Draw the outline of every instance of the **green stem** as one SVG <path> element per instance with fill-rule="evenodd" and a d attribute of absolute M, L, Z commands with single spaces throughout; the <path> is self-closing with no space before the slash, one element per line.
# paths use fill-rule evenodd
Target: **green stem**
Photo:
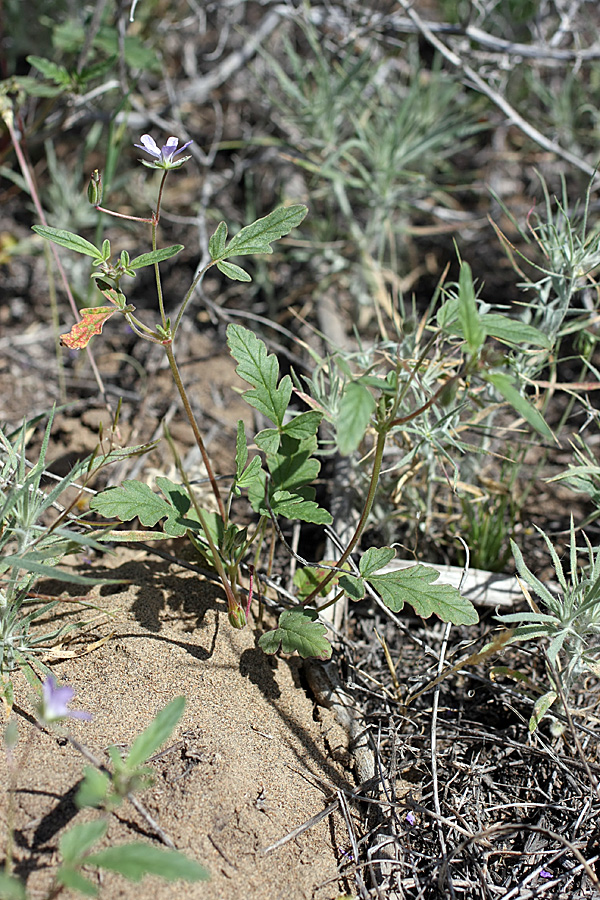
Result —
<path fill-rule="evenodd" d="M 211 553 L 214 566 L 219 576 L 227 597 L 228 609 L 229 614 L 237 614 L 240 609 L 240 605 L 228 578 L 218 549 L 211 535 L 204 513 L 199 504 L 193 491 L 185 470 L 181 462 L 170 434 L 165 428 L 165 434 L 175 458 L 176 464 L 203 531 Z M 193 533 L 188 530 L 187 534 L 193 545 L 200 549 L 197 545 L 197 539 Z"/>
<path fill-rule="evenodd" d="M 164 170 L 159 189 L 156 211 L 152 223 L 152 249 L 155 253 L 157 249 L 157 228 L 160 216 L 160 209 L 165 182 L 168 174 L 168 170 Z M 162 326 L 166 331 L 167 327 L 167 318 L 165 312 L 159 263 L 157 261 L 154 266 L 158 300 Z"/>
<path fill-rule="evenodd" d="M 125 318 L 133 331 L 140 337 L 146 340 L 157 343 L 162 343 L 160 336 L 130 313 L 125 313 Z"/>
<path fill-rule="evenodd" d="M 211 486 L 218 505 L 220 515 L 225 528 L 228 522 L 226 511 L 220 493 L 212 466 L 201 434 L 184 386 L 178 369 L 173 351 L 172 343 L 167 343 L 162 346 L 164 346 L 174 380 L 178 390 L 189 422 L 204 463 Z"/>
<path fill-rule="evenodd" d="M 153 224 L 155 219 L 151 218 L 146 218 L 128 215 L 129 214 L 124 214 L 113 211 L 98 205 L 94 207 L 97 211 L 116 217 L 128 220 L 130 221 L 134 221 L 146 224 Z"/>
<path fill-rule="evenodd" d="M 317 613 L 320 613 L 326 609 L 336 604 L 343 597 L 345 592 L 341 590 L 331 599 L 322 605 L 314 608 Z"/>
<path fill-rule="evenodd" d="M 380 473 L 389 424 L 386 422 L 379 425 L 372 472 L 367 496 L 359 522 L 349 543 L 340 558 L 335 564 L 336 569 L 341 568 L 355 548 L 364 530 L 373 505 Z M 301 605 L 306 607 L 331 582 L 337 573 L 334 568 L 324 578 L 314 589 Z"/>
<path fill-rule="evenodd" d="M 228 612 L 235 612 L 239 609 L 240 605 L 235 595 L 222 562 L 218 549 L 211 536 L 205 517 L 188 484 L 186 486 L 206 539 L 212 556 L 214 566 L 219 576 L 227 597 L 228 608 Z"/>

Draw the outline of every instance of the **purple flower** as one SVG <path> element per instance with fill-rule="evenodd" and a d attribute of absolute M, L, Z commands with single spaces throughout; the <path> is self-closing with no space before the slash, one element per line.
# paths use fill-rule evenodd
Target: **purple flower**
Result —
<path fill-rule="evenodd" d="M 547 879 L 553 877 L 551 872 L 547 870 L 543 869 L 541 869 L 539 873 L 539 877 Z"/>
<path fill-rule="evenodd" d="M 405 819 L 409 826 L 413 826 L 417 820 L 412 812 L 408 812 L 406 815 Z"/>
<path fill-rule="evenodd" d="M 68 705 L 76 692 L 68 685 L 58 686 L 53 676 L 49 675 L 42 685 L 42 698 L 38 706 L 38 715 L 44 724 L 50 724 L 67 717 L 84 720 L 91 720 L 92 716 L 88 712 L 77 710 L 69 710 Z"/>
<path fill-rule="evenodd" d="M 143 134 L 140 139 L 141 143 L 133 145 L 144 151 L 155 159 L 151 162 L 142 159 L 141 162 L 148 167 L 153 168 L 171 169 L 178 168 L 184 164 L 190 157 L 188 156 L 175 160 L 184 149 L 194 142 L 190 140 L 178 149 L 178 138 L 174 136 L 170 136 L 163 147 L 159 148 L 154 139 L 149 134 Z"/>

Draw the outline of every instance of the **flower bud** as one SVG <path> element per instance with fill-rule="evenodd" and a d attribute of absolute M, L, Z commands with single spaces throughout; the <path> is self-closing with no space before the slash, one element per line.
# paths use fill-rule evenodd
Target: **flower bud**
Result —
<path fill-rule="evenodd" d="M 102 176 L 98 169 L 95 169 L 92 174 L 88 185 L 87 194 L 90 204 L 97 207 L 102 201 L 103 188 L 102 185 Z"/>
<path fill-rule="evenodd" d="M 243 609 L 239 606 L 237 608 L 229 611 L 228 616 L 229 622 L 232 627 L 239 630 L 243 629 L 246 625 L 246 616 Z"/>

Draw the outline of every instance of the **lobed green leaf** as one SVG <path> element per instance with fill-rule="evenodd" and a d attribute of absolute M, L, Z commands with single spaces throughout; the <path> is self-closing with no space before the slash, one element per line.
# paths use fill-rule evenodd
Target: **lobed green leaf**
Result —
<path fill-rule="evenodd" d="M 270 428 L 262 430 L 255 435 L 255 444 L 268 455 L 275 455 L 279 449 L 281 439 L 280 430 L 276 428 Z"/>
<path fill-rule="evenodd" d="M 319 474 L 321 463 L 311 455 L 316 449 L 317 440 L 313 438 L 300 443 L 284 434 L 281 438 L 280 446 L 277 453 L 267 455 L 267 463 L 271 477 L 273 490 L 287 490 L 298 493 L 300 489 L 312 484 Z M 307 499 L 313 498 L 305 494 Z"/>
<path fill-rule="evenodd" d="M 305 567 L 297 569 L 293 579 L 293 583 L 296 588 L 296 596 L 301 601 L 308 597 L 330 572 L 327 568 L 320 566 L 318 567 Z M 338 582 L 338 575 L 336 574 L 332 582 L 319 591 L 319 596 L 325 597 L 328 593 Z M 335 561 L 327 562 L 326 560 L 327 565 L 333 565 Z"/>
<path fill-rule="evenodd" d="M 371 547 L 362 556 L 359 563 L 359 570 L 362 576 L 366 578 L 380 569 L 386 566 L 395 556 L 395 552 L 393 548 L 389 547 L 380 547 L 382 548 Z"/>
<path fill-rule="evenodd" d="M 479 618 L 473 604 L 454 587 L 446 584 L 434 584 L 440 573 L 432 568 L 419 564 L 412 567 L 378 575 L 369 575 L 368 580 L 372 587 L 378 592 L 386 606 L 395 612 L 401 611 L 405 603 L 410 604 L 418 615 L 427 618 L 434 613 L 442 620 L 456 625 L 477 623 Z"/>
<path fill-rule="evenodd" d="M 280 428 L 291 397 L 292 389 L 291 379 L 286 374 L 278 386 L 279 364 L 275 354 L 267 354 L 266 346 L 252 332 L 240 325 L 230 324 L 227 329 L 227 341 L 231 353 L 238 363 L 237 374 L 255 389 L 244 392 L 244 397 L 249 404 L 263 413 Z"/>
<path fill-rule="evenodd" d="M 315 501 L 305 499 L 302 495 L 292 493 L 288 491 L 275 491 L 270 501 L 273 512 L 277 515 L 282 515 L 289 519 L 302 521 L 317 524 L 331 524 L 333 519 L 330 513 L 319 506 Z"/>
<path fill-rule="evenodd" d="M 365 595 L 365 586 L 364 579 L 353 575 L 345 574 L 341 574 L 338 581 L 340 588 L 342 588 L 351 600 L 356 601 L 363 599 Z"/>
<path fill-rule="evenodd" d="M 323 417 L 322 412 L 315 410 L 310 410 L 296 416 L 283 426 L 281 432 L 297 440 L 302 441 L 314 436 L 317 432 Z"/>
<path fill-rule="evenodd" d="M 332 653 L 331 643 L 324 637 L 327 628 L 316 621 L 317 615 L 316 611 L 305 609 L 292 609 L 281 612 L 278 628 L 264 634 L 259 640 L 259 645 L 265 653 L 272 654 L 278 651 L 280 644 L 283 653 L 291 653 L 297 651 L 302 658 L 313 657 L 325 660 L 330 658 Z"/>
<path fill-rule="evenodd" d="M 307 207 L 303 205 L 295 205 L 276 209 L 266 216 L 243 228 L 234 236 L 223 252 L 222 258 L 260 253 L 272 253 L 271 243 L 285 235 L 302 222 L 308 211 Z"/>
<path fill-rule="evenodd" d="M 155 526 L 160 519 L 173 513 L 173 507 L 167 501 L 151 490 L 147 484 L 132 480 L 126 480 L 119 486 L 109 488 L 95 496 L 90 502 L 90 508 L 107 518 L 118 518 L 121 522 L 129 521 L 137 517 L 144 526 L 149 527 Z"/>
<path fill-rule="evenodd" d="M 55 63 L 48 59 L 34 55 L 30 55 L 26 58 L 28 63 L 39 71 L 48 79 L 55 82 L 58 85 L 67 86 L 71 83 L 71 79 L 67 69 L 63 66 Z"/>
<path fill-rule="evenodd" d="M 261 460 L 259 456 L 254 456 L 246 468 L 236 480 L 237 487 L 246 488 L 255 483 L 259 477 L 259 474 L 262 470 Z"/>

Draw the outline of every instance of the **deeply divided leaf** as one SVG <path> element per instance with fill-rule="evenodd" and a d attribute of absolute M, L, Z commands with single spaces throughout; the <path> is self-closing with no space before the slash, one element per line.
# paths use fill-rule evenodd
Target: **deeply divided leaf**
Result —
<path fill-rule="evenodd" d="M 236 480 L 237 486 L 241 488 L 247 488 L 254 484 L 259 477 L 259 473 L 262 471 L 261 464 L 261 460 L 259 456 L 253 457 L 248 465 Z"/>
<path fill-rule="evenodd" d="M 323 417 L 322 413 L 316 410 L 311 410 L 297 415 L 282 427 L 282 432 L 296 440 L 303 441 L 316 435 L 318 429 Z"/>
<path fill-rule="evenodd" d="M 238 363 L 237 372 L 240 377 L 252 386 L 254 390 L 246 391 L 243 396 L 249 404 L 264 414 L 280 428 L 283 424 L 283 419 L 289 403 L 292 391 L 292 380 L 286 375 L 278 385 L 279 371 L 279 364 L 275 354 L 267 354 L 266 346 L 252 332 L 240 325 L 230 324 L 227 329 L 227 338 L 230 351 Z"/>
<path fill-rule="evenodd" d="M 48 59 L 34 55 L 28 55 L 27 62 L 43 74 L 47 78 L 53 81 L 57 84 L 63 85 L 67 85 L 70 80 L 67 69 L 63 66 L 55 63 Z"/>

